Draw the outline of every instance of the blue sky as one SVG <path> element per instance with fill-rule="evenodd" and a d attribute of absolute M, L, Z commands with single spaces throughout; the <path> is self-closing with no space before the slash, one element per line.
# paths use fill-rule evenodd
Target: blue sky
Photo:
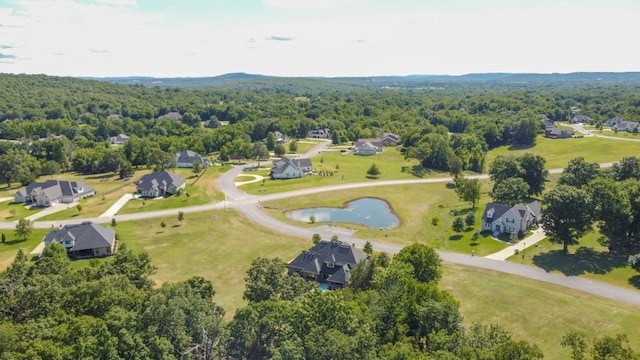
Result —
<path fill-rule="evenodd" d="M 640 1 L 633 0 L 511 0 L 159 0 L 0 0 L 0 73 L 37 73 L 72 76 L 213 76 L 231 72 L 242 72 L 284 76 L 347 76 L 429 74 L 459 74 L 483 72 L 517 72 L 640 71 L 640 50 L 637 45 L 640 28 Z"/>

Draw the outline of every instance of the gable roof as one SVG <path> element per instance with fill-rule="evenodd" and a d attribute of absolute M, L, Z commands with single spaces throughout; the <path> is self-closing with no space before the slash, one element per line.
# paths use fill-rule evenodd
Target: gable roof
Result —
<path fill-rule="evenodd" d="M 168 119 L 177 120 L 181 120 L 183 116 L 178 112 L 174 112 L 176 111 L 172 112 L 169 112 L 165 114 L 158 117 L 158 119 Z"/>
<path fill-rule="evenodd" d="M 365 138 L 356 140 L 354 147 L 357 149 L 362 147 L 368 143 L 370 144 L 367 146 L 373 146 L 379 148 L 377 149 L 382 149 L 384 145 L 381 139 L 376 139 L 372 138 L 368 139 Z"/>
<path fill-rule="evenodd" d="M 113 229 L 101 226 L 91 222 L 84 222 L 80 224 L 66 225 L 59 229 L 49 232 L 45 237 L 44 242 L 47 245 L 54 241 L 63 244 L 66 240 L 70 240 L 74 244 L 68 249 L 71 251 L 76 251 L 92 249 L 104 247 L 112 247 L 115 240 L 115 232 Z"/>
<path fill-rule="evenodd" d="M 176 163 L 187 163 L 191 164 L 195 161 L 201 162 L 200 163 L 205 165 L 206 161 L 203 156 L 198 153 L 195 152 L 190 150 L 182 150 L 184 151 L 180 151 L 175 154 L 176 159 Z"/>
<path fill-rule="evenodd" d="M 171 185 L 177 188 L 183 184 L 185 180 L 179 176 L 175 174 L 164 171 L 159 172 L 155 172 L 148 174 L 144 175 L 139 181 L 137 187 L 138 191 L 146 191 L 164 189 Z"/>
<path fill-rule="evenodd" d="M 28 185 L 24 188 L 19 189 L 17 192 L 22 196 L 31 195 L 35 195 L 39 193 L 43 193 L 50 199 L 55 199 L 61 196 L 68 196 L 75 197 L 95 191 L 92 187 L 83 182 L 77 181 L 55 180 L 47 180 L 44 182 L 34 182 Z"/>
<path fill-rule="evenodd" d="M 575 115 L 571 120 L 572 123 L 588 123 L 592 120 L 591 119 L 589 116 L 585 115 Z"/>
<path fill-rule="evenodd" d="M 399 142 L 400 140 L 400 136 L 394 133 L 389 132 L 385 132 L 379 137 L 382 139 L 390 139 L 394 141 Z"/>
<path fill-rule="evenodd" d="M 288 264 L 288 268 L 318 275 L 323 274 L 328 275 L 326 281 L 340 284 L 344 284 L 348 282 L 350 278 L 350 271 L 359 262 L 368 258 L 363 252 L 348 244 L 340 241 L 329 241 L 323 240 L 309 250 L 305 250 Z"/>
<path fill-rule="evenodd" d="M 491 223 L 495 220 L 498 219 L 507 212 L 513 209 L 516 215 L 518 215 L 522 218 L 526 217 L 527 212 L 531 212 L 535 217 L 540 217 L 541 213 L 541 205 L 539 201 L 535 200 L 530 203 L 526 205 L 522 203 L 512 206 L 507 205 L 493 202 L 488 204 L 487 205 L 482 216 L 482 221 L 486 223 Z"/>
<path fill-rule="evenodd" d="M 274 160 L 272 163 L 272 174 L 279 174 L 283 172 L 289 166 L 293 166 L 296 170 L 300 170 L 301 168 L 312 167 L 311 159 L 307 158 L 303 158 L 291 159 L 283 156 L 278 160 Z"/>

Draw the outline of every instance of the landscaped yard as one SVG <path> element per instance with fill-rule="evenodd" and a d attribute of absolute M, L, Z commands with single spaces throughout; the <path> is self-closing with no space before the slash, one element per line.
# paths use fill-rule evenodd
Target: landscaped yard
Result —
<path fill-rule="evenodd" d="M 549 139 L 542 136 L 537 136 L 535 147 L 523 148 L 514 148 L 510 146 L 504 146 L 493 149 L 488 153 L 485 163 L 489 165 L 496 156 L 510 154 L 519 155 L 528 152 L 543 156 L 546 160 L 546 166 L 548 169 L 555 168 L 562 168 L 566 166 L 569 160 L 578 157 L 584 157 L 586 161 L 601 163 L 619 161 L 622 157 L 640 153 L 640 142 L 635 142 L 606 139 L 594 137 L 573 138 L 565 139 Z"/>
<path fill-rule="evenodd" d="M 151 199 L 142 199 L 142 198 L 131 200 L 119 211 L 119 214 L 135 213 L 198 205 L 206 204 L 215 201 L 222 201 L 224 196 L 217 187 L 215 180 L 225 172 L 231 168 L 227 166 L 210 166 L 197 178 L 191 169 L 172 169 L 171 171 L 184 178 L 187 184 L 186 189 L 182 190 L 180 195 L 173 195 L 165 198 Z"/>
<path fill-rule="evenodd" d="M 309 175 L 299 179 L 275 180 L 268 179 L 264 182 L 242 185 L 241 190 L 253 194 L 268 194 L 313 187 L 358 182 L 386 180 L 409 179 L 426 176 L 449 176 L 448 173 L 431 172 L 426 174 L 421 172 L 416 159 L 405 160 L 403 155 L 395 148 L 389 147 L 382 153 L 372 156 L 356 156 L 349 152 L 341 153 L 338 149 L 330 148 L 312 159 L 313 168 L 317 175 Z M 371 179 L 367 177 L 367 171 L 374 162 L 381 172 L 378 179 Z M 256 171 L 250 173 L 268 177 L 269 169 Z M 415 165 L 418 172 L 412 171 Z"/>
<path fill-rule="evenodd" d="M 531 247 L 525 250 L 523 259 L 522 253 L 510 257 L 507 261 L 522 263 L 542 268 L 548 272 L 559 273 L 570 276 L 579 276 L 616 285 L 633 289 L 640 290 L 640 274 L 627 265 L 629 254 L 609 253 L 608 249 L 598 243 L 598 239 L 601 235 L 595 230 L 582 238 L 579 245 L 569 247 L 569 254 L 565 255 L 562 251 L 562 245 L 552 243 L 546 239 L 538 243 L 539 247 Z"/>
<path fill-rule="evenodd" d="M 441 286 L 452 294 L 459 300 L 466 325 L 474 322 L 497 323 L 511 332 L 516 340 L 522 339 L 538 345 L 543 351 L 546 359 L 569 359 L 571 355 L 569 350 L 560 346 L 561 337 L 570 330 L 584 331 L 591 336 L 627 334 L 631 345 L 636 351 L 640 351 L 640 312 L 636 306 L 622 304 L 612 300 L 549 284 L 512 275 L 449 264 L 445 264 Z"/>
<path fill-rule="evenodd" d="M 225 308 L 229 319 L 237 308 L 246 305 L 241 296 L 244 290 L 244 278 L 252 260 L 258 257 L 279 257 L 284 261 L 289 261 L 303 249 L 312 246 L 311 238 L 307 241 L 272 233 L 254 225 L 232 210 L 186 214 L 181 224 L 176 217 L 170 217 L 118 223 L 116 230 L 120 236 L 122 244 L 135 251 L 145 251 L 149 253 L 153 263 L 158 269 L 153 278 L 157 283 L 182 281 L 194 276 L 201 276 L 212 281 L 216 292 L 215 301 Z M 166 225 L 165 229 L 160 226 L 163 220 Z"/>
<path fill-rule="evenodd" d="M 261 203 L 268 213 L 279 220 L 300 226 L 313 227 L 324 223 L 312 224 L 288 219 L 283 212 L 294 209 L 324 206 L 332 207 L 343 206 L 346 202 L 363 197 L 376 197 L 387 201 L 401 221 L 401 225 L 393 229 L 370 228 L 354 224 L 334 224 L 334 225 L 358 229 L 355 236 L 370 239 L 407 245 L 417 241 L 424 241 L 437 248 L 470 254 L 473 249 L 476 255 L 483 256 L 503 249 L 507 244 L 493 239 L 487 234 L 481 236 L 476 246 L 471 243 L 472 233 L 480 229 L 481 217 L 486 203 L 492 200 L 486 195 L 492 183 L 485 181 L 482 187 L 483 197 L 475 210 L 476 224 L 460 234 L 456 234 L 450 229 L 455 216 L 465 216 L 470 209 L 470 202 L 460 202 L 454 190 L 448 187 L 446 183 L 401 185 L 377 187 L 325 193 L 266 202 Z"/>
<path fill-rule="evenodd" d="M 25 204 L 18 203 L 14 203 L 11 199 L 10 201 L 0 202 L 0 221 L 5 222 L 16 221 L 22 218 L 24 218 L 37 213 L 42 209 L 36 207 L 32 208 L 25 206 Z M 14 211 L 14 214 L 11 212 Z"/>

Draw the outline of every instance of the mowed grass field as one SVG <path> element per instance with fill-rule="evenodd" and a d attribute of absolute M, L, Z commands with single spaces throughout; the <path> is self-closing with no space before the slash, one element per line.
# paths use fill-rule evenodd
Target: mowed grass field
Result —
<path fill-rule="evenodd" d="M 579 245 L 569 246 L 569 254 L 563 254 L 561 245 L 553 243 L 546 239 L 538 243 L 539 247 L 532 247 L 525 250 L 523 258 L 523 253 L 510 257 L 508 261 L 539 267 L 548 272 L 559 273 L 570 276 L 578 276 L 609 283 L 622 287 L 639 290 L 638 295 L 640 297 L 640 273 L 627 265 L 629 254 L 619 253 L 610 253 L 606 247 L 599 244 L 598 239 L 601 235 L 596 229 L 582 238 Z"/>
<path fill-rule="evenodd" d="M 640 307 L 622 304 L 612 300 L 549 284 L 512 275 L 449 264 L 445 264 L 441 287 L 449 292 L 460 301 L 461 312 L 467 325 L 477 322 L 498 324 L 510 331 L 515 339 L 522 339 L 538 345 L 544 353 L 546 359 L 569 359 L 572 353 L 560 345 L 562 335 L 572 330 L 583 331 L 592 336 L 627 334 L 631 347 L 640 352 Z"/>
<path fill-rule="evenodd" d="M 159 269 L 152 277 L 158 284 L 185 280 L 193 276 L 201 276 L 212 281 L 216 292 L 215 301 L 225 308 L 228 318 L 232 317 L 236 309 L 246 304 L 242 297 L 244 290 L 244 278 L 252 260 L 258 257 L 278 257 L 287 262 L 297 255 L 302 250 L 311 246 L 313 242 L 273 233 L 254 225 L 234 211 L 230 210 L 186 214 L 183 221 L 179 222 L 176 216 L 118 223 L 116 230 L 120 236 L 121 244 L 125 244 L 127 248 L 137 252 L 142 251 L 149 253 L 153 263 Z M 161 227 L 162 220 L 166 223 L 166 228 Z"/>
<path fill-rule="evenodd" d="M 640 142 L 636 142 L 590 137 L 563 139 L 549 139 L 539 135 L 536 140 L 536 146 L 525 148 L 516 148 L 509 146 L 503 146 L 490 150 L 485 162 L 488 166 L 496 156 L 510 154 L 519 155 L 527 152 L 542 156 L 546 159 L 546 165 L 547 169 L 558 168 L 562 168 L 566 166 L 570 160 L 580 156 L 585 158 L 586 161 L 599 163 L 616 162 L 625 156 L 632 155 L 640 156 Z"/>
<path fill-rule="evenodd" d="M 492 201 L 487 194 L 491 186 L 490 181 L 483 181 L 481 190 L 484 195 L 474 211 L 476 222 L 474 226 L 467 227 L 464 232 L 457 234 L 452 231 L 451 226 L 456 216 L 464 216 L 471 210 L 471 203 L 461 202 L 448 183 L 419 184 L 386 186 L 331 192 L 266 202 L 262 203 L 264 210 L 272 216 L 282 221 L 304 227 L 313 227 L 326 224 L 318 222 L 314 224 L 292 220 L 286 217 L 285 212 L 289 210 L 313 207 L 343 207 L 346 202 L 365 197 L 374 197 L 387 201 L 394 212 L 400 219 L 401 223 L 399 227 L 391 229 L 370 228 L 356 224 L 330 223 L 334 225 L 357 229 L 355 236 L 362 238 L 407 245 L 416 242 L 424 242 L 436 248 L 469 254 L 473 250 L 478 257 L 502 250 L 507 244 L 493 239 L 487 235 L 481 236 L 476 245 L 471 242 L 472 233 L 480 230 L 482 213 L 487 202 Z"/>
<path fill-rule="evenodd" d="M 153 199 L 142 199 L 142 198 L 130 200 L 118 213 L 123 214 L 135 213 L 198 205 L 206 204 L 215 201 L 223 201 L 224 195 L 217 187 L 215 180 L 230 168 L 229 166 L 210 166 L 197 176 L 193 173 L 192 169 L 171 169 L 170 171 L 184 178 L 187 184 L 186 189 L 183 189 L 180 196 L 174 195 L 165 198 Z"/>
<path fill-rule="evenodd" d="M 13 200 L 9 200 L 0 203 L 0 221 L 6 222 L 15 221 L 28 216 L 38 213 L 42 209 L 28 207 L 23 204 L 19 203 L 13 203 Z M 12 211 L 14 212 L 12 215 Z"/>
<path fill-rule="evenodd" d="M 325 175 L 309 175 L 299 179 L 273 180 L 268 178 L 263 182 L 244 185 L 240 189 L 248 193 L 260 195 L 321 186 L 360 182 L 370 182 L 382 180 L 412 179 L 429 176 L 448 176 L 448 173 L 431 172 L 427 173 L 419 172 L 413 173 L 411 169 L 420 163 L 415 159 L 404 160 L 404 156 L 398 149 L 391 147 L 385 148 L 384 152 L 373 156 L 356 156 L 350 152 L 342 153 L 339 149 L 346 149 L 346 146 L 329 148 L 317 156 L 312 158 L 313 170 Z M 366 172 L 374 162 L 381 172 L 377 179 L 369 179 Z M 250 172 L 268 177 L 269 169 Z"/>
<path fill-rule="evenodd" d="M 22 249 L 24 253 L 28 256 L 33 249 L 42 241 L 44 236 L 49 230 L 47 229 L 34 229 L 31 235 L 27 239 L 26 241 L 21 238 L 16 237 L 14 229 L 7 229 L 5 230 L 0 230 L 0 233 L 4 233 L 7 241 L 4 244 L 0 243 L 0 271 L 1 271 L 8 267 L 14 259 L 19 249 Z"/>

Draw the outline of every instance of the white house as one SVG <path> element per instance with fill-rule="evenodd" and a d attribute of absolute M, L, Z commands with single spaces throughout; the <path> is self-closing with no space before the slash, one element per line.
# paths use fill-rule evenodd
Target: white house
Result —
<path fill-rule="evenodd" d="M 82 182 L 76 181 L 52 180 L 48 180 L 42 183 L 34 182 L 23 188 L 18 190 L 14 195 L 14 203 L 22 203 L 33 204 L 37 206 L 46 207 L 60 203 L 70 203 L 77 199 L 78 200 L 86 197 L 95 195 L 95 190 L 90 186 Z"/>
<path fill-rule="evenodd" d="M 538 201 L 534 201 L 528 204 L 519 204 L 512 206 L 496 203 L 488 203 L 482 217 L 482 231 L 491 231 L 497 235 L 508 233 L 514 233 L 518 234 L 527 230 L 541 220 L 541 206 Z"/>
<path fill-rule="evenodd" d="M 307 158 L 297 159 L 291 159 L 283 157 L 279 160 L 273 161 L 273 166 L 270 173 L 271 178 L 276 179 L 280 179 L 301 178 L 306 174 L 312 172 L 312 167 L 311 160 Z"/>
<path fill-rule="evenodd" d="M 175 161 L 176 167 L 183 168 L 191 168 L 194 166 L 194 162 L 198 162 L 201 169 L 207 167 L 209 163 L 203 156 L 193 151 L 189 150 L 183 150 L 185 151 L 180 151 L 175 154 Z"/>

